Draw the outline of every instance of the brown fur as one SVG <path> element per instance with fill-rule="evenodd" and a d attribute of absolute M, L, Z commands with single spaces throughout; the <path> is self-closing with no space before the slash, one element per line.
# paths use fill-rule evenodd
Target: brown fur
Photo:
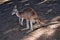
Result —
<path fill-rule="evenodd" d="M 19 15 L 20 17 L 30 21 L 30 20 L 35 22 L 39 22 L 39 18 L 36 12 L 31 8 L 26 8 L 28 9 L 23 10 L 23 12 L 20 12 Z"/>

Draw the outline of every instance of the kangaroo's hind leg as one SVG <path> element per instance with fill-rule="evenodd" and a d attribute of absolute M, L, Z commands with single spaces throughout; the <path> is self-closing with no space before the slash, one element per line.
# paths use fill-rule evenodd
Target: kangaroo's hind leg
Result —
<path fill-rule="evenodd" d="M 30 20 L 30 30 L 27 31 L 28 34 L 30 32 L 33 31 L 33 21 Z"/>
<path fill-rule="evenodd" d="M 25 30 L 29 29 L 29 22 L 30 21 L 26 20 L 26 28 L 23 28 L 22 31 Z"/>

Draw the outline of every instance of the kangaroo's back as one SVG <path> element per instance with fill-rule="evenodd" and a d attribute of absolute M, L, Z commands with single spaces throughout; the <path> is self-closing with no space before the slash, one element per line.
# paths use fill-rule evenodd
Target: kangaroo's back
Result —
<path fill-rule="evenodd" d="M 31 8 L 26 8 L 28 9 L 24 9 L 23 11 L 20 15 L 31 17 L 38 17 L 37 13 Z"/>
<path fill-rule="evenodd" d="M 21 12 L 22 17 L 28 20 L 31 20 L 35 22 L 39 22 L 39 18 L 36 12 L 36 11 L 31 8 L 26 8 L 28 9 L 23 10 L 22 14 Z"/>

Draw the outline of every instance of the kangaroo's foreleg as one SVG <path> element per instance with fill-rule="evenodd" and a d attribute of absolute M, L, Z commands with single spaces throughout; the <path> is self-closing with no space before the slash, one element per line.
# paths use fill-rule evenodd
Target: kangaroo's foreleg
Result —
<path fill-rule="evenodd" d="M 19 24 L 21 24 L 21 18 L 19 18 Z"/>
<path fill-rule="evenodd" d="M 22 31 L 25 30 L 29 29 L 29 22 L 30 21 L 26 20 L 26 25 L 27 27 L 23 29 L 22 30 Z"/>
<path fill-rule="evenodd" d="M 20 25 L 23 25 L 23 19 L 24 21 L 23 17 L 20 23 L 22 24 Z"/>

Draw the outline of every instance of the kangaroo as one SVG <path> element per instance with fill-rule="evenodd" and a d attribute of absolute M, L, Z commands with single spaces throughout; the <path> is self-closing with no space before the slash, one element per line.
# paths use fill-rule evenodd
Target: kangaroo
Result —
<path fill-rule="evenodd" d="M 39 17 L 38 16 L 36 12 L 31 8 L 24 9 L 23 11 L 18 13 L 17 9 L 16 8 L 15 6 L 15 13 L 12 13 L 12 15 L 16 14 L 16 15 L 19 19 L 19 24 L 23 25 L 23 21 L 25 18 L 26 20 L 27 28 L 22 29 L 22 30 L 26 30 L 29 29 L 29 21 L 30 23 L 30 31 L 34 30 L 33 29 L 33 23 L 40 23 Z M 21 18 L 22 20 L 20 20 Z"/>

